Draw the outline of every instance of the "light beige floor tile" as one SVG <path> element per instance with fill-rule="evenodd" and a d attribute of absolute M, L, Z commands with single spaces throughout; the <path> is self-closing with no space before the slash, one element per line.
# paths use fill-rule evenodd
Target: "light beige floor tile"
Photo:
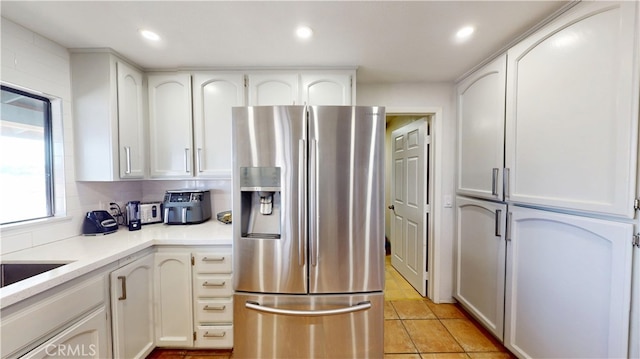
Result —
<path fill-rule="evenodd" d="M 393 306 L 391 301 L 385 301 L 384 304 L 384 319 L 399 319 L 398 315 L 396 311 Z"/>
<path fill-rule="evenodd" d="M 469 359 L 469 356 L 465 353 L 421 353 L 421 359 Z"/>
<path fill-rule="evenodd" d="M 491 339 L 487 336 L 468 319 L 444 319 L 440 321 L 460 344 L 466 352 L 482 352 L 501 351 L 501 348 Z"/>
<path fill-rule="evenodd" d="M 443 303 L 445 304 L 436 304 L 428 300 L 425 301 L 434 314 L 440 319 L 465 319 L 467 318 L 463 311 L 458 308 L 455 304 Z"/>
<path fill-rule="evenodd" d="M 421 356 L 418 354 L 385 354 L 384 357 L 384 359 L 421 359 Z"/>
<path fill-rule="evenodd" d="M 390 301 L 403 299 L 407 299 L 406 295 L 404 291 L 399 289 L 390 289 L 384 291 L 384 297 L 386 301 Z"/>
<path fill-rule="evenodd" d="M 400 319 L 436 319 L 436 315 L 432 312 L 424 301 L 408 300 L 401 300 L 397 301 L 392 301 L 391 303 L 395 309 Z"/>
<path fill-rule="evenodd" d="M 400 320 L 384 320 L 384 353 L 417 353 L 417 351 L 402 323 Z"/>
<path fill-rule="evenodd" d="M 508 352 L 469 352 L 471 353 L 467 353 L 471 359 L 514 359 L 517 358 Z"/>
<path fill-rule="evenodd" d="M 463 348 L 460 346 L 447 330 L 440 322 L 439 320 L 402 320 L 403 323 L 413 342 L 420 353 L 462 352 L 464 352 Z"/>

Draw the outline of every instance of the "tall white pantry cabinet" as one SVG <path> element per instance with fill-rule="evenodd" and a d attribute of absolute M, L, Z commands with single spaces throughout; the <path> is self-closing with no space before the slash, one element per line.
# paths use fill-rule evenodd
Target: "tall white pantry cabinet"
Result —
<path fill-rule="evenodd" d="M 639 250 L 634 244 L 638 214 L 634 207 L 637 191 L 639 71 L 639 10 L 637 2 L 582 2 L 548 23 L 511 48 L 507 52 L 459 83 L 458 88 L 458 125 L 456 269 L 455 297 L 516 356 L 537 358 L 638 357 L 638 297 L 631 299 L 633 254 L 637 267 Z"/>

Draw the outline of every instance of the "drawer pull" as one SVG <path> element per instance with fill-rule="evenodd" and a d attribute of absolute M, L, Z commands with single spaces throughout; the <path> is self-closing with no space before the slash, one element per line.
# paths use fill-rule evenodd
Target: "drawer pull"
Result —
<path fill-rule="evenodd" d="M 209 332 L 205 332 L 203 335 L 203 337 L 208 338 L 221 338 L 226 336 L 226 332 L 218 333 L 209 334 Z"/>
<path fill-rule="evenodd" d="M 209 305 L 205 305 L 205 308 L 204 306 L 203 310 L 212 311 L 222 311 L 226 310 L 226 305 L 221 306 L 211 307 Z"/>
<path fill-rule="evenodd" d="M 227 281 L 224 281 L 220 283 L 210 283 L 206 281 L 201 285 L 204 287 L 221 287 L 225 286 L 226 282 Z"/>
<path fill-rule="evenodd" d="M 223 257 L 212 257 L 214 258 L 207 257 L 203 257 L 202 260 L 204 262 L 221 262 L 225 260 L 225 259 L 224 255 Z"/>

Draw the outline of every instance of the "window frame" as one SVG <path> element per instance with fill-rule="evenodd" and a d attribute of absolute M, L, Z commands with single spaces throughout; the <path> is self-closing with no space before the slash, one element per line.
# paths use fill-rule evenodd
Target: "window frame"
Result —
<path fill-rule="evenodd" d="M 1 222 L 0 226 L 27 222 L 55 217 L 56 213 L 55 206 L 54 160 L 54 156 L 53 145 L 54 147 L 53 134 L 54 128 L 53 123 L 52 100 L 47 97 L 13 87 L 3 83 L 0 86 L 1 90 L 42 101 L 45 105 L 43 109 L 44 123 L 43 129 L 45 173 L 44 183 L 46 196 L 46 215 L 40 217 L 26 218 L 9 222 Z"/>

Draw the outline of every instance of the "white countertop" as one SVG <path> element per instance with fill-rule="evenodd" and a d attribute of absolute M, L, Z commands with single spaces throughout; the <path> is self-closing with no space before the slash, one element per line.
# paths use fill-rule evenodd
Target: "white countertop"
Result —
<path fill-rule="evenodd" d="M 0 256 L 0 263 L 23 263 L 27 262 L 38 263 L 70 263 L 60 267 L 0 289 L 0 308 L 4 308 L 37 294 L 137 252 L 155 245 L 189 246 L 212 245 L 230 245 L 232 241 L 232 226 L 212 219 L 204 223 L 191 225 L 176 225 L 154 224 L 144 225 L 139 231 L 128 231 L 126 227 L 121 226 L 117 232 L 111 234 L 98 236 L 78 236 L 44 245 L 15 252 Z"/>

